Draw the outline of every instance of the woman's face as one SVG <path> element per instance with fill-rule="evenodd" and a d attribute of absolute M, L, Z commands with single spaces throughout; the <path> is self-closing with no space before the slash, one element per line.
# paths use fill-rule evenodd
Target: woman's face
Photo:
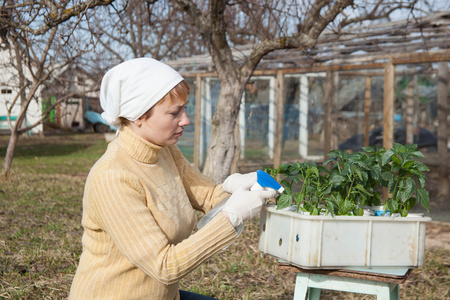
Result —
<path fill-rule="evenodd" d="M 185 102 L 175 97 L 172 102 L 167 100 L 151 108 L 149 118 L 146 119 L 142 118 L 130 123 L 130 127 L 137 135 L 154 144 L 161 146 L 167 146 L 176 144 L 179 138 L 181 137 L 184 127 L 190 124 L 190 122 L 185 111 Z"/>

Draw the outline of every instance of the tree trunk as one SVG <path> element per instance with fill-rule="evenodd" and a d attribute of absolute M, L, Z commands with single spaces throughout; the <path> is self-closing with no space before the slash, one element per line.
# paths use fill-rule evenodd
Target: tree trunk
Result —
<path fill-rule="evenodd" d="M 19 137 L 20 134 L 24 132 L 19 129 L 21 128 L 25 118 L 27 105 L 24 110 L 20 113 L 16 121 L 16 122 L 11 130 L 11 134 L 9 140 L 7 150 L 5 157 L 3 169 L 2 173 L 2 177 L 8 177 L 9 174 L 11 170 L 15 150 Z"/>
<path fill-rule="evenodd" d="M 7 177 L 10 173 L 11 168 L 13 160 L 15 149 L 19 138 L 19 134 L 16 130 L 12 130 L 8 145 L 7 150 L 5 157 L 2 174 L 2 177 Z"/>
<path fill-rule="evenodd" d="M 28 106 L 25 89 L 26 83 L 26 79 L 24 73 L 23 66 L 22 53 L 22 49 L 16 40 L 14 44 L 15 58 L 17 67 L 20 91 L 19 92 L 20 104 L 21 112 L 18 117 L 14 126 L 10 128 L 11 132 L 5 157 L 2 174 L 2 177 L 7 177 L 11 171 L 12 163 L 19 135 L 20 128 L 22 127 L 23 122 L 24 118 L 26 121 L 26 110 Z"/>
<path fill-rule="evenodd" d="M 247 80 L 243 82 L 235 81 L 231 81 L 229 76 L 220 76 L 228 79 L 226 80 L 221 80 L 219 99 L 217 105 L 212 121 L 211 128 L 211 134 L 210 143 L 203 171 L 203 173 L 211 178 L 216 184 L 223 182 L 230 173 L 233 161 L 235 157 L 236 147 L 234 133 L 237 120 L 239 114 L 240 102 Z"/>

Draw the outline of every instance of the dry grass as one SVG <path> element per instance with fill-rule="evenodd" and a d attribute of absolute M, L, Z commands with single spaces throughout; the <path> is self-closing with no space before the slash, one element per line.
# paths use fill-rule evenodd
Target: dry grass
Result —
<path fill-rule="evenodd" d="M 81 251 L 81 202 L 85 178 L 92 163 L 100 156 L 106 145 L 101 136 L 93 135 L 81 135 L 59 138 L 21 140 L 20 155 L 15 158 L 13 174 L 9 180 L 0 181 L 0 299 L 66 299 Z M 276 260 L 269 256 L 263 256 L 258 250 L 258 220 L 248 222 L 240 239 L 227 249 L 213 256 L 181 282 L 181 288 L 223 299 L 293 299 L 295 274 L 279 270 L 276 265 Z M 414 271 L 407 281 L 400 286 L 401 299 L 450 299 L 450 280 L 449 271 L 450 251 L 438 246 L 427 250 L 424 266 Z M 323 291 L 321 299 L 376 299 L 372 296 L 337 292 Z M 429 227 L 438 233 L 440 228 L 449 228 L 448 224 L 434 223 Z M 7 145 L 3 141 L 5 137 L 0 137 L 0 145 Z M 40 147 L 46 147 L 46 151 L 39 151 Z M 0 148 L 0 155 L 4 154 L 4 149 Z M 48 143 L 54 143 L 53 147 L 49 147 Z M 33 151 L 29 156 L 26 151 Z M 55 150 L 59 154 L 51 154 Z"/>
<path fill-rule="evenodd" d="M 2 182 L 0 197 L 0 298 L 11 299 L 62 299 L 66 297 L 78 260 L 81 249 L 80 238 L 82 234 L 80 196 L 83 190 L 84 177 L 75 177 L 55 175 L 21 174 L 15 173 L 10 180 Z"/>

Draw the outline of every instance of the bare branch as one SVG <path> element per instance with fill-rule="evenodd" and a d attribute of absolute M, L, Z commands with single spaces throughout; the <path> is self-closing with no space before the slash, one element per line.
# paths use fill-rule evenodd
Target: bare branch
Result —
<path fill-rule="evenodd" d="M 319 35 L 323 32 L 330 22 L 334 20 L 339 13 L 345 8 L 352 4 L 354 0 L 340 0 L 336 1 L 328 0 L 316 0 L 316 2 L 312 5 L 309 13 L 304 20 L 300 33 L 286 37 L 280 37 L 264 41 L 254 47 L 248 59 L 243 64 L 242 69 L 247 74 L 253 72 L 262 57 L 272 51 L 280 49 L 298 48 L 303 49 L 311 49 L 317 42 Z"/>
<path fill-rule="evenodd" d="M 43 3 L 39 1 L 35 1 L 16 3 L 10 3 L 5 1 L 2 10 L 6 12 L 11 11 L 15 11 L 19 13 L 16 18 L 12 18 L 2 12 L 0 15 L 0 24 L 3 24 L 4 28 L 15 29 L 28 32 L 34 35 L 42 35 L 58 25 L 63 23 L 75 16 L 81 17 L 85 14 L 87 10 L 100 6 L 109 5 L 116 0 L 85 0 L 87 1 L 82 1 L 70 7 L 67 7 L 69 1 L 64 1 L 60 2 L 61 6 L 58 7 L 48 0 Z M 34 22 L 42 23 L 35 28 Z M 26 13 L 28 13 L 28 18 L 24 19 Z"/>
<path fill-rule="evenodd" d="M 210 32 L 211 29 L 208 24 L 212 23 L 211 22 L 208 15 L 206 18 L 203 13 L 197 6 L 193 1 L 187 0 L 170 0 L 170 2 L 174 3 L 176 6 L 189 15 L 202 36 L 206 39 Z"/>

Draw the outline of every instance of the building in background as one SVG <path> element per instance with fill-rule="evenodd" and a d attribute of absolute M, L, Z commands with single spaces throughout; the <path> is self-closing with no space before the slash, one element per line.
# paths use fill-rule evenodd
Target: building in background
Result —
<path fill-rule="evenodd" d="M 10 131 L 8 123 L 8 116 L 9 114 L 12 126 L 14 126 L 17 118 L 21 111 L 20 97 L 18 97 L 20 90 L 17 69 L 12 65 L 11 61 L 10 50 L 3 42 L 0 46 L 0 133 L 9 133 Z M 42 104 L 40 96 L 40 89 L 38 89 L 33 98 L 26 113 L 25 124 L 32 124 L 38 121 L 41 116 L 41 110 Z M 29 130 L 28 134 L 41 134 L 43 131 L 43 126 L 41 124 Z M 27 78 L 31 78 L 31 74 L 26 72 L 27 69 L 23 69 Z M 12 105 L 16 98 L 16 104 Z"/>

